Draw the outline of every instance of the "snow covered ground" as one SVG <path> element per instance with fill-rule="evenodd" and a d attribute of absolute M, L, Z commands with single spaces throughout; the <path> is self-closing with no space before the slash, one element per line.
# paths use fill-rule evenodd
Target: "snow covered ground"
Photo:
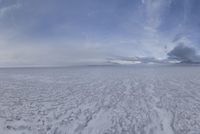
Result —
<path fill-rule="evenodd" d="M 136 66 L 136 67 L 111 67 L 86 67 L 64 68 L 32 68 L 0 69 L 0 134 L 200 134 L 200 68 L 188 66 L 183 67 L 175 66 L 145 67 Z"/>

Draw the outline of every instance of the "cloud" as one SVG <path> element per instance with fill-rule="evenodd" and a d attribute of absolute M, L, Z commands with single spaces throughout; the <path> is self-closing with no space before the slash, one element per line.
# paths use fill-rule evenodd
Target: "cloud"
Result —
<path fill-rule="evenodd" d="M 0 8 L 0 19 L 5 16 L 10 12 L 16 9 L 20 8 L 21 5 L 17 0 L 16 3 L 9 4 L 5 4 L 7 5 L 2 7 L 1 5 Z M 3 1 L 0 1 L 0 4 L 3 4 Z"/>
<path fill-rule="evenodd" d="M 114 58 L 109 58 L 107 59 L 108 63 L 117 64 L 127 64 L 131 65 L 136 64 L 168 64 L 173 63 L 169 61 L 171 60 L 165 59 L 157 59 L 153 57 L 116 57 Z"/>
<path fill-rule="evenodd" d="M 163 16 L 170 5 L 171 4 L 171 0 L 165 1 L 167 0 L 143 0 L 142 3 L 145 4 L 147 19 L 148 28 L 149 26 L 150 28 L 155 30 L 156 29 L 160 26 L 162 22 L 162 18 L 161 17 Z"/>
<path fill-rule="evenodd" d="M 169 53 L 166 53 L 168 57 L 164 58 L 148 57 L 118 57 L 106 59 L 111 63 L 124 64 L 137 64 L 141 63 L 146 64 L 172 64 L 177 63 L 194 64 L 200 64 L 200 56 L 197 52 L 195 48 L 184 45 L 184 43 L 180 43 L 172 49 Z"/>
<path fill-rule="evenodd" d="M 198 55 L 196 49 L 191 47 L 189 47 L 185 45 L 182 43 L 181 43 L 178 45 L 168 53 L 169 59 L 179 60 L 182 63 L 200 63 L 200 55 Z"/>
<path fill-rule="evenodd" d="M 186 0 L 132 0 L 134 1 L 126 0 L 109 0 L 111 1 L 103 0 L 87 0 L 83 2 L 80 0 L 75 1 L 71 0 L 49 0 L 48 2 L 39 0 L 0 0 L 0 66 L 3 64 L 12 66 L 19 65 L 61 65 L 72 64 L 82 62 L 93 62 L 104 60 L 108 57 L 122 56 L 125 57 L 143 57 L 134 59 L 134 61 L 147 63 L 152 62 L 161 63 L 160 59 L 166 59 L 168 50 L 171 50 L 177 44 L 182 43 L 190 45 L 199 43 L 199 29 L 192 22 L 199 23 L 199 7 L 198 0 L 188 1 L 188 6 L 183 6 Z M 196 60 L 198 56 L 192 56 Z M 187 23 L 189 27 L 185 27 Z M 164 49 L 166 45 L 168 49 Z M 193 29 L 197 30 L 194 33 Z"/>

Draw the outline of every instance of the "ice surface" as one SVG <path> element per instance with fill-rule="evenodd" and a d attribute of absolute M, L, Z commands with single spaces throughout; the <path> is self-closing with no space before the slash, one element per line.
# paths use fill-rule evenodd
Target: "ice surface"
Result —
<path fill-rule="evenodd" d="M 157 67 L 140 67 L 87 67 L 65 68 L 44 68 L 4 69 L 0 69 L 0 134 L 200 134 L 200 67 L 194 67 L 165 66 Z"/>

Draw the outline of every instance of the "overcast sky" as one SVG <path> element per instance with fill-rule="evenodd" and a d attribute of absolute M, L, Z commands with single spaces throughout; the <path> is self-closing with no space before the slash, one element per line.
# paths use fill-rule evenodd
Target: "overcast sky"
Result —
<path fill-rule="evenodd" d="M 65 65 L 103 62 L 108 58 L 118 56 L 130 57 L 135 56 L 143 57 L 166 58 L 166 53 L 175 47 L 179 43 L 194 47 L 198 50 L 200 47 L 200 0 L 0 0 L 0 66 L 20 66 Z"/>

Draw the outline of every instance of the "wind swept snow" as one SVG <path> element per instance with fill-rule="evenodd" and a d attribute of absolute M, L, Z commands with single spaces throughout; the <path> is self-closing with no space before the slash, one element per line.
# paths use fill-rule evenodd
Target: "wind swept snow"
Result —
<path fill-rule="evenodd" d="M 135 66 L 131 67 L 113 67 L 86 67 L 64 68 L 48 68 L 0 69 L 0 134 L 200 134 L 200 69 L 197 67 L 191 67 L 187 66 L 183 67 L 176 66 L 144 67 Z"/>

